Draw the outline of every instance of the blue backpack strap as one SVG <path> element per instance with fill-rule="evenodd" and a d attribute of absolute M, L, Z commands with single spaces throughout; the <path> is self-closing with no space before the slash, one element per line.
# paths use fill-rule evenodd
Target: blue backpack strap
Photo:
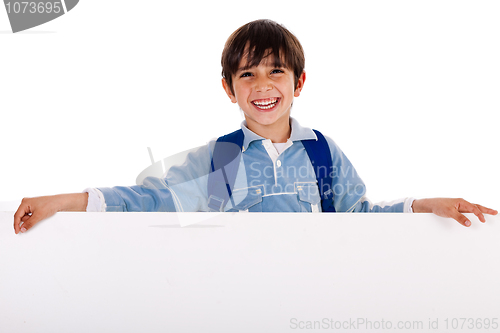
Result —
<path fill-rule="evenodd" d="M 208 206 L 211 211 L 223 211 L 225 206 L 230 199 L 234 208 L 234 203 L 231 196 L 237 173 L 242 149 L 244 136 L 243 131 L 240 129 L 236 131 L 218 138 L 215 145 L 211 165 L 211 171 L 208 177 Z"/>
<path fill-rule="evenodd" d="M 318 130 L 313 130 L 317 136 L 317 140 L 303 140 L 301 141 L 305 148 L 313 167 L 317 180 L 320 193 L 322 209 L 323 212 L 335 212 L 335 209 L 333 205 L 332 176 L 331 178 L 332 164 L 332 158 L 329 146 L 324 136 Z"/>

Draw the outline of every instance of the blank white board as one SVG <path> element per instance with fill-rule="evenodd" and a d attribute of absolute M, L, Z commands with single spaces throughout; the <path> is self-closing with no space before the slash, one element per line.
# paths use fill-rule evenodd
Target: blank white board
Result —
<path fill-rule="evenodd" d="M 453 221 L 428 214 L 397 214 L 197 213 L 59 213 L 24 234 L 15 235 L 12 226 L 14 212 L 0 212 L 0 332 L 258 332 L 335 331 L 379 332 L 384 327 L 393 331 L 424 331 L 455 332 L 497 331 L 500 314 L 500 272 L 499 217 L 488 216 L 484 225 L 472 216 L 473 226 L 466 228 Z M 480 322 L 484 326 L 488 320 L 490 329 L 477 329 Z"/>

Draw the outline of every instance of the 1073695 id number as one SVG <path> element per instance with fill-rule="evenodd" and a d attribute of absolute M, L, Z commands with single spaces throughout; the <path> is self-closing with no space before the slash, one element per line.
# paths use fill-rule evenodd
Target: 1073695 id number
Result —
<path fill-rule="evenodd" d="M 55 1 L 51 2 L 49 1 L 47 2 L 6 2 L 5 4 L 8 14 L 14 13 L 17 14 L 29 14 L 54 13 L 58 14 L 63 10 L 61 6 L 61 1 Z"/>
<path fill-rule="evenodd" d="M 444 320 L 446 329 L 472 329 L 477 330 L 486 329 L 484 330 L 493 329 L 498 329 L 499 325 L 498 324 L 498 318 L 446 318 Z"/>

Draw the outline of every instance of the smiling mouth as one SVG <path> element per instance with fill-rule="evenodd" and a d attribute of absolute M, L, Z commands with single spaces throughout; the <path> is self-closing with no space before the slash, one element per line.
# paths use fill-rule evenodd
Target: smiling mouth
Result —
<path fill-rule="evenodd" d="M 279 103 L 280 99 L 281 98 L 266 98 L 268 99 L 263 99 L 255 100 L 251 102 L 255 107 L 261 110 L 265 111 L 269 110 L 273 108 Z"/>

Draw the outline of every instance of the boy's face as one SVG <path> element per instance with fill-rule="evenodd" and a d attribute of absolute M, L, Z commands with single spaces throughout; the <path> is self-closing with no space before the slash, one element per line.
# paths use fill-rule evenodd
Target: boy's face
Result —
<path fill-rule="evenodd" d="M 290 110 L 294 98 L 299 96 L 305 80 L 305 71 L 300 77 L 296 88 L 294 85 L 294 76 L 293 71 L 287 68 L 279 67 L 274 67 L 274 55 L 272 54 L 262 59 L 258 65 L 244 70 L 247 60 L 245 56 L 240 63 L 239 69 L 233 77 L 233 83 L 234 95 L 224 78 L 222 81 L 223 87 L 233 103 L 237 103 L 245 115 L 248 128 L 258 134 L 263 127 L 271 128 L 274 125 L 282 125 L 289 122 Z"/>

